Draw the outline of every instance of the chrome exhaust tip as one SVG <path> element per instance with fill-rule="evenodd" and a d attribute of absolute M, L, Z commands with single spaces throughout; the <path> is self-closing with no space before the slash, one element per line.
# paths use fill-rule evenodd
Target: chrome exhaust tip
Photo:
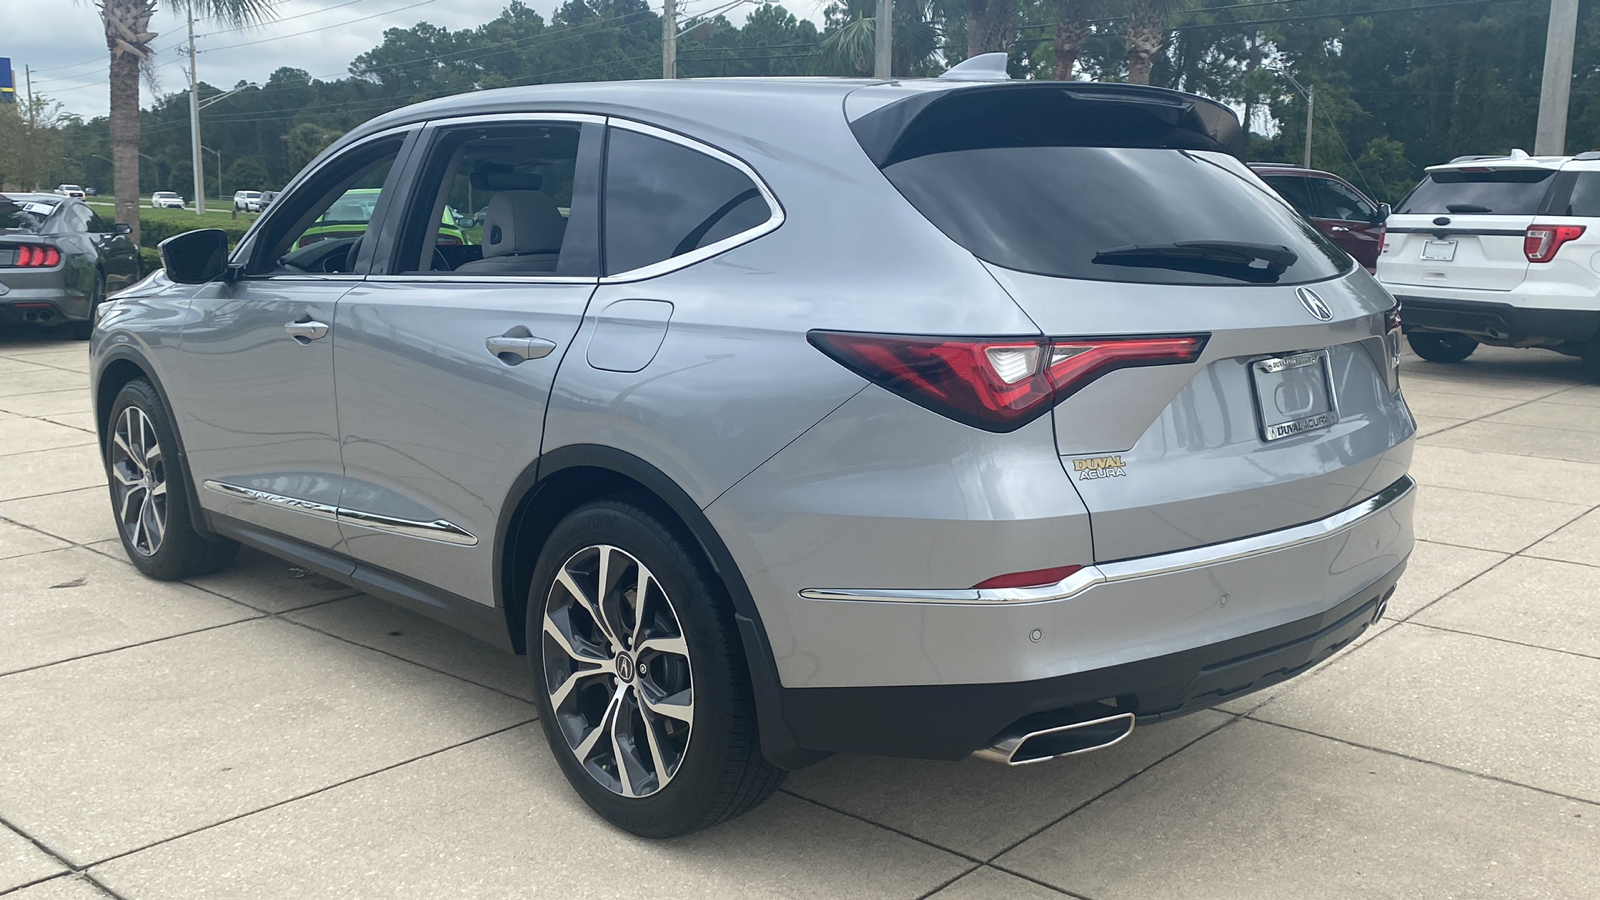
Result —
<path fill-rule="evenodd" d="M 1135 725 L 1135 715 L 1130 712 L 1121 712 L 1043 728 L 1010 730 L 1004 732 L 990 745 L 975 752 L 974 757 L 1013 766 L 1025 765 L 1089 752 L 1113 746 L 1128 737 Z M 1018 725 L 1038 717 L 1019 720 Z"/>

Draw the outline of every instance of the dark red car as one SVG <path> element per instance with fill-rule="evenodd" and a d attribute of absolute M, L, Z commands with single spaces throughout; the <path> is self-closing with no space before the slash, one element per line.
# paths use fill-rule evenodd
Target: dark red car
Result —
<path fill-rule="evenodd" d="M 1332 173 L 1280 163 L 1250 163 L 1250 168 L 1294 207 L 1368 270 L 1374 272 L 1384 238 L 1384 223 L 1390 212 L 1389 204 L 1377 204 L 1348 182 Z"/>

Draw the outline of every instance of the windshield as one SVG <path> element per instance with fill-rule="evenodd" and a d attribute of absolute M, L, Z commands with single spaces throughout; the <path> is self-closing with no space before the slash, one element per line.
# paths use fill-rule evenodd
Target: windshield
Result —
<path fill-rule="evenodd" d="M 1555 169 L 1516 169 L 1466 171 L 1460 170 L 1431 172 L 1400 204 L 1395 213 L 1428 215 L 1469 214 L 1490 214 L 1531 216 L 1538 213 Z"/>
<path fill-rule="evenodd" d="M 55 205 L 33 201 L 16 201 L 7 197 L 0 197 L 0 230 L 37 232 L 45 220 L 55 209 Z"/>
<path fill-rule="evenodd" d="M 885 167 L 884 174 L 923 215 L 978 258 L 1007 268 L 1051 276 L 1110 281 L 1183 284 L 1300 283 L 1324 279 L 1349 271 L 1353 261 L 1294 211 L 1252 180 L 1237 160 L 1220 153 L 1177 149 L 1055 146 L 1019 146 L 950 151 L 907 159 Z"/>

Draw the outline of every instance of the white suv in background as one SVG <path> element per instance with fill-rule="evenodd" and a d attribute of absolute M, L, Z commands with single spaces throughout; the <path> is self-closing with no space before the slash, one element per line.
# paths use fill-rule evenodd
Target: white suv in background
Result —
<path fill-rule="evenodd" d="M 261 212 L 262 191 L 237 191 L 233 198 L 233 207 L 235 211 Z"/>
<path fill-rule="evenodd" d="M 1541 347 L 1583 358 L 1589 375 L 1600 378 L 1600 152 L 1568 157 L 1534 157 L 1515 149 L 1507 156 L 1461 157 L 1427 169 L 1426 177 L 1393 209 L 1377 268 L 1377 277 L 1400 302 L 1407 340 L 1421 358 L 1438 362 L 1461 362 L 1481 343 L 1514 347 Z"/>

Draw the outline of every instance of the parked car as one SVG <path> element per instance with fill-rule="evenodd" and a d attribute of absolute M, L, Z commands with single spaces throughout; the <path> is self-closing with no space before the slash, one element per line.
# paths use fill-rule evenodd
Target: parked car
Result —
<path fill-rule="evenodd" d="M 174 192 L 159 191 L 152 194 L 150 204 L 152 208 L 175 208 L 180 209 L 185 208 L 185 201 L 183 197 Z"/>
<path fill-rule="evenodd" d="M 279 192 L 275 191 L 263 191 L 260 198 L 259 209 L 261 212 L 265 212 L 276 198 Z"/>
<path fill-rule="evenodd" d="M 1260 177 L 1344 250 L 1371 272 L 1375 271 L 1385 232 L 1385 223 L 1390 213 L 1389 205 L 1374 202 L 1353 185 L 1333 173 L 1286 164 L 1257 162 L 1249 165 Z"/>
<path fill-rule="evenodd" d="M 99 195 L 97 189 L 91 186 L 85 188 L 85 192 L 88 197 L 95 197 Z"/>
<path fill-rule="evenodd" d="M 1199 96 L 1118 83 L 1005 82 L 1003 53 L 965 61 L 953 78 L 872 84 L 854 80 L 615 82 L 487 90 L 395 110 L 349 132 L 299 176 L 230 254 L 221 230 L 190 231 L 161 245 L 167 280 L 130 291 L 107 308 L 91 346 L 93 390 L 122 546 L 142 573 L 170 580 L 225 566 L 243 541 L 531 656 L 532 688 L 550 747 L 577 793 L 606 819 L 643 836 L 679 835 L 744 812 L 773 792 L 785 773 L 836 752 L 1029 763 L 1115 744 L 1134 727 L 1208 707 L 1306 671 L 1380 619 L 1412 547 L 1412 419 L 1399 390 L 1393 301 L 1365 271 L 1250 174 L 1235 113 Z M 355 189 L 378 190 L 365 232 L 301 245 L 304 232 Z M 441 213 L 487 200 L 481 244 L 441 241 Z"/>
<path fill-rule="evenodd" d="M 1397 206 L 1379 263 L 1378 278 L 1403 303 L 1406 338 L 1417 355 L 1434 362 L 1457 363 L 1468 358 L 1480 343 L 1513 347 L 1539 347 L 1582 358 L 1587 375 L 1600 380 L 1600 276 L 1593 264 L 1600 247 L 1600 152 L 1567 157 L 1534 157 L 1515 149 L 1507 156 L 1467 156 L 1427 169 L 1423 179 Z"/>
<path fill-rule="evenodd" d="M 85 198 L 86 194 L 81 186 L 70 184 L 62 184 L 57 187 L 54 193 L 59 196 L 81 199 Z"/>
<path fill-rule="evenodd" d="M 377 205 L 380 193 L 379 188 L 356 188 L 348 191 L 312 223 L 299 238 L 297 246 L 304 247 L 323 240 L 338 237 L 357 236 L 366 232 Z M 467 240 L 451 209 L 447 206 L 442 212 L 436 246 L 462 246 Z"/>
<path fill-rule="evenodd" d="M 233 207 L 235 211 L 261 212 L 262 191 L 237 191 L 233 198 Z"/>
<path fill-rule="evenodd" d="M 83 338 L 89 335 L 95 310 L 110 292 L 132 284 L 140 279 L 140 259 L 126 224 L 108 222 L 83 201 L 54 194 L 0 194 L 0 324 L 34 323 L 69 327 Z"/>

